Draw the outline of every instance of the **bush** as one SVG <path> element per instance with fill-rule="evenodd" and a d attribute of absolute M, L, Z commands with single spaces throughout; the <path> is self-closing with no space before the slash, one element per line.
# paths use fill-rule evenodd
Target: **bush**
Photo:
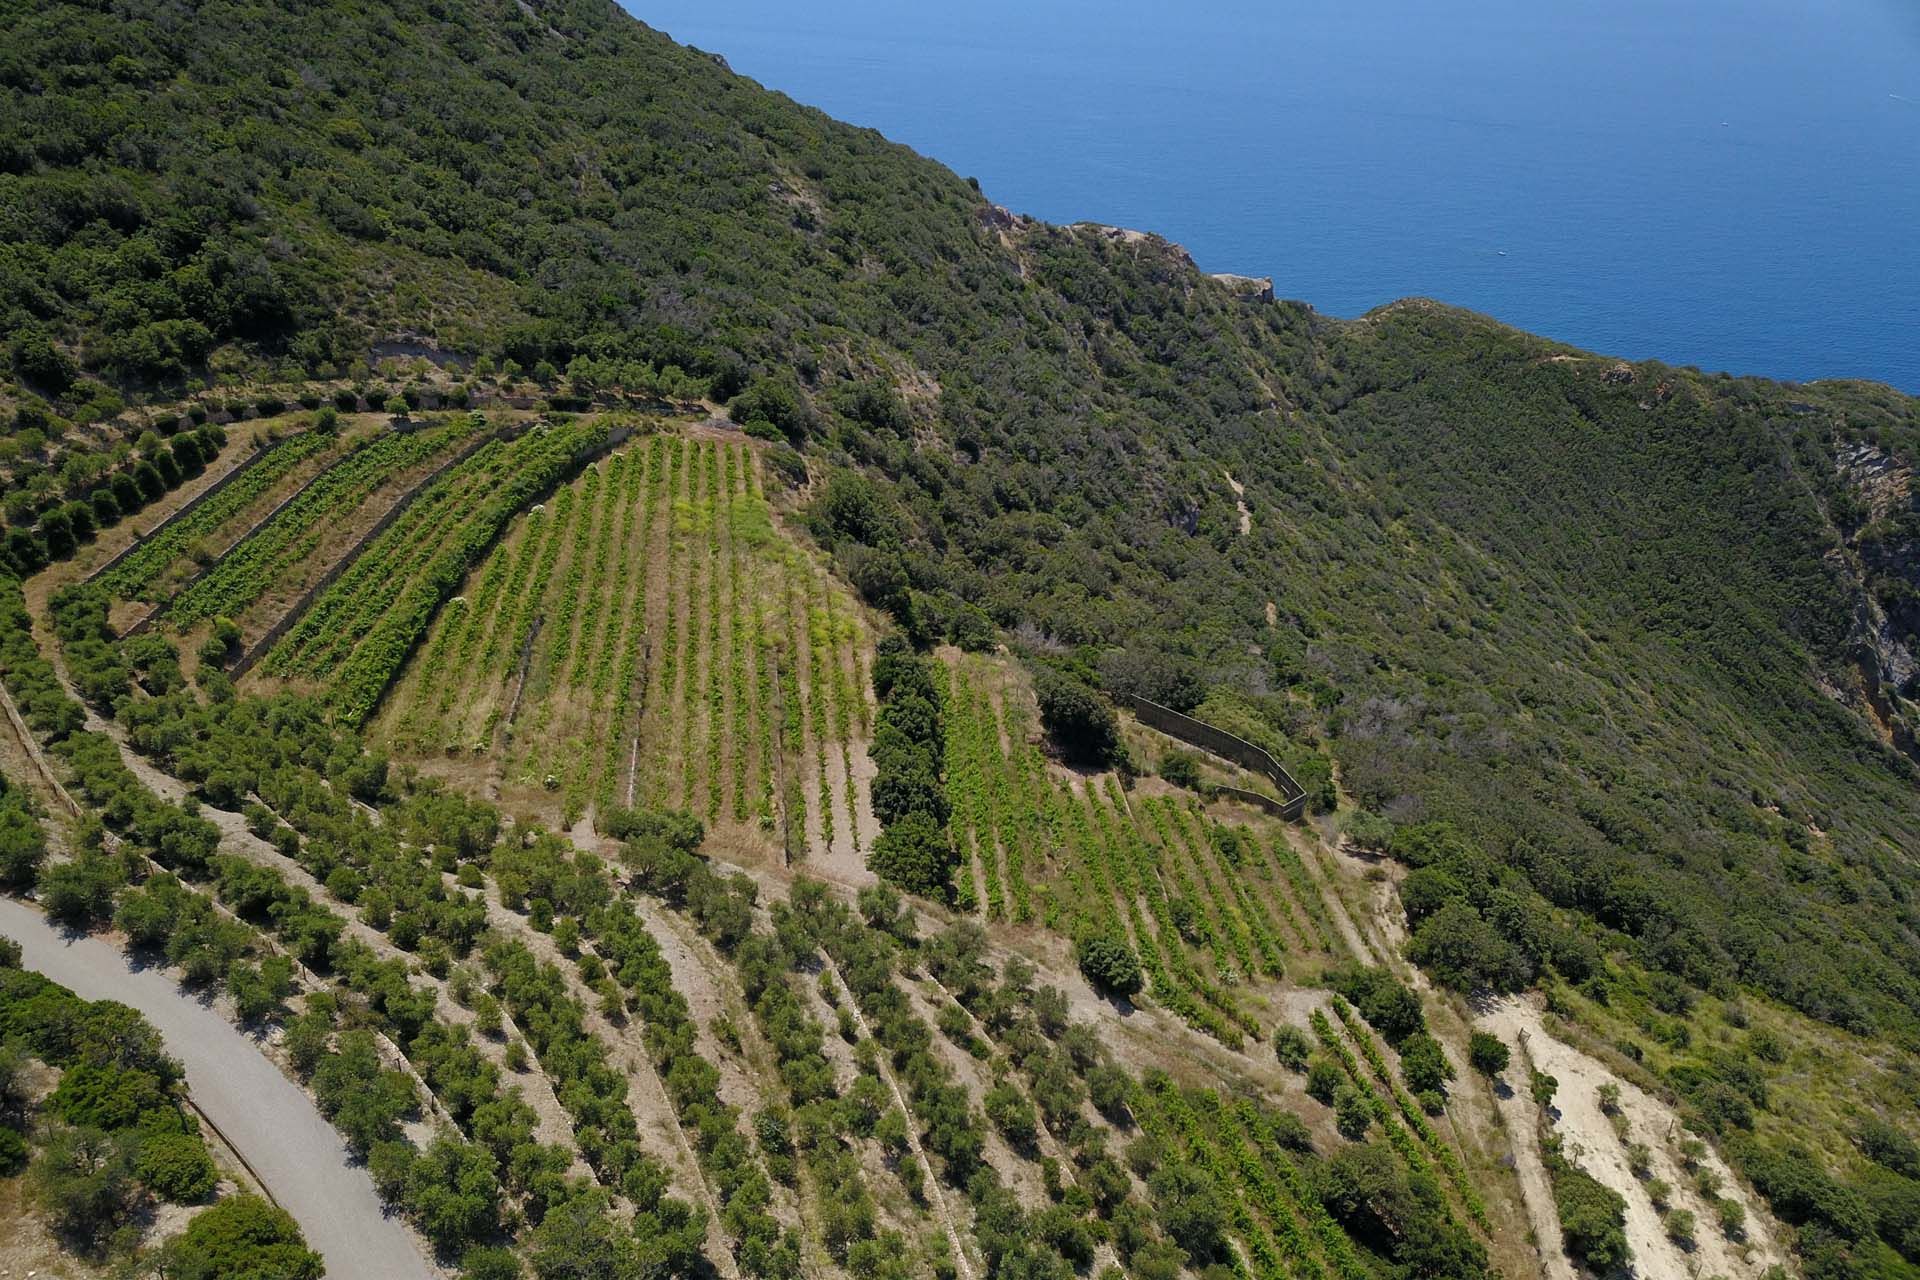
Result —
<path fill-rule="evenodd" d="M 517 1257 L 510 1249 L 482 1245 L 468 1250 L 461 1258 L 460 1280 L 520 1280 L 524 1272 Z"/>
<path fill-rule="evenodd" d="M 72 861 L 49 868 L 40 876 L 39 890 L 43 906 L 56 921 L 74 927 L 87 927 L 105 922 L 112 914 L 115 895 L 125 882 L 125 871 L 117 859 L 97 851 L 88 851 Z"/>
<path fill-rule="evenodd" d="M 1076 944 L 1076 960 L 1082 973 L 1097 989 L 1114 995 L 1129 997 L 1139 992 L 1143 983 L 1143 973 L 1137 956 L 1125 942 L 1108 935 L 1095 934 L 1082 937 Z"/>
<path fill-rule="evenodd" d="M 1346 1077 L 1340 1066 L 1327 1057 L 1317 1055 L 1308 1063 L 1306 1090 L 1310 1096 L 1327 1105 L 1332 1105 L 1337 1092 L 1345 1084 Z"/>
<path fill-rule="evenodd" d="M 1418 996 L 1399 982 L 1384 968 L 1355 965 L 1348 965 L 1327 973 L 1327 983 L 1355 1007 L 1362 1017 L 1391 1044 L 1398 1047 L 1410 1036 L 1425 1029 L 1424 1015 Z"/>
<path fill-rule="evenodd" d="M 1603 1275 L 1626 1263 L 1632 1255 L 1624 1231 L 1625 1199 L 1564 1158 L 1557 1141 L 1550 1141 L 1543 1151 L 1568 1254 L 1595 1273 Z"/>
<path fill-rule="evenodd" d="M 1394 832 L 1392 823 L 1380 815 L 1366 809 L 1359 809 L 1350 814 L 1341 825 L 1345 836 L 1356 847 L 1366 852 L 1384 853 L 1391 844 Z"/>
<path fill-rule="evenodd" d="M 0 794 L 0 886 L 17 889 L 32 885 L 37 877 L 46 852 L 45 834 L 34 815 L 27 809 L 24 796 L 15 790 Z"/>
<path fill-rule="evenodd" d="M 242 1194 L 227 1198 L 195 1216 L 182 1234 L 162 1247 L 157 1271 L 171 1280 L 222 1280 L 231 1276 L 272 1277 L 276 1280 L 319 1280 L 325 1269 L 319 1256 L 306 1248 L 301 1233 L 290 1215 L 255 1196 Z"/>
<path fill-rule="evenodd" d="M 51 1106 L 68 1124 L 111 1131 L 134 1127 L 147 1112 L 173 1109 L 160 1080 L 154 1074 L 109 1063 L 81 1062 L 67 1068 L 49 1101 Z"/>
<path fill-rule="evenodd" d="M 1290 1024 L 1282 1024 L 1276 1028 L 1273 1039 L 1277 1060 L 1290 1071 L 1301 1072 L 1306 1070 L 1311 1053 L 1312 1042 L 1306 1032 Z"/>
<path fill-rule="evenodd" d="M 135 1172 L 140 1181 L 162 1199 L 181 1204 L 198 1203 L 211 1192 L 217 1180 L 217 1173 L 203 1141 L 194 1133 L 154 1133 L 142 1136 L 135 1164 Z"/>
<path fill-rule="evenodd" d="M 1336 1089 L 1334 1104 L 1336 1129 L 1349 1140 L 1357 1142 L 1363 1139 L 1372 1121 L 1372 1110 L 1365 1095 L 1349 1084 Z"/>
<path fill-rule="evenodd" d="M 1454 1078 L 1454 1070 L 1437 1041 L 1424 1031 L 1408 1036 L 1400 1048 L 1402 1073 L 1409 1089 L 1417 1094 L 1442 1091 L 1446 1083 Z"/>
<path fill-rule="evenodd" d="M 1092 767 L 1105 767 L 1117 761 L 1120 755 L 1120 738 L 1117 718 L 1112 708 L 1089 686 L 1077 678 L 1043 666 L 1035 674 L 1036 693 L 1042 722 L 1049 737 L 1064 757 L 1077 763 Z"/>
<path fill-rule="evenodd" d="M 1199 760 L 1196 753 L 1174 749 L 1168 751 L 1161 757 L 1158 768 L 1159 774 L 1168 784 L 1196 791 L 1200 784 Z"/>
<path fill-rule="evenodd" d="M 946 902 L 952 892 L 952 876 L 959 859 L 946 832 L 931 814 L 916 810 L 906 814 L 887 827 L 870 850 L 867 864 L 873 872 L 909 892 Z"/>
<path fill-rule="evenodd" d="M 1476 1030 L 1471 1033 L 1469 1044 L 1469 1062 L 1475 1070 L 1490 1078 L 1500 1075 L 1509 1065 L 1510 1051 L 1505 1042 L 1492 1034 Z"/>

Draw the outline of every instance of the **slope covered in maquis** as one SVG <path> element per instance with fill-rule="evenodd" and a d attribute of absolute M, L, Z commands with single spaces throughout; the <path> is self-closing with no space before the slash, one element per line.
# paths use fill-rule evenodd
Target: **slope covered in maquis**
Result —
<path fill-rule="evenodd" d="M 1920 437 L 1914 401 L 1864 383 L 1793 386 L 1596 358 L 1433 303 L 1402 303 L 1349 323 L 1236 296 L 1159 238 L 1021 220 L 939 165 L 765 91 L 598 1 L 134 8 L 8 1 L 0 86 L 13 128 L 0 143 L 0 311 L 13 376 L 1 406 L 37 448 L 123 399 L 165 401 L 210 375 L 288 380 L 358 375 L 373 344 L 401 340 L 571 383 L 570 390 L 699 386 L 743 423 L 783 435 L 812 468 L 814 531 L 861 593 L 922 641 L 1001 630 L 1029 653 L 1119 691 L 1177 703 L 1228 697 L 1305 771 L 1336 765 L 1346 794 L 1401 827 L 1394 852 L 1431 865 L 1454 903 L 1419 920 L 1413 950 L 1445 981 L 1511 988 L 1552 969 L 1597 997 L 1626 969 L 1653 974 L 1675 1008 L 1690 989 L 1757 989 L 1819 1019 L 1912 1046 L 1920 1036 L 1913 769 L 1910 638 L 1880 621 L 1912 596 L 1911 497 L 1900 484 L 1864 499 L 1840 460 L 1868 450 L 1901 477 Z"/>

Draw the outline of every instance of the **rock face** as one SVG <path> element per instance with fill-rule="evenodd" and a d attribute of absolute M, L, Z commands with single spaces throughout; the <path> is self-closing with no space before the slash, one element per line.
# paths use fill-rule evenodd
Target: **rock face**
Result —
<path fill-rule="evenodd" d="M 1851 640 L 1865 698 L 1881 732 L 1909 755 L 1920 758 L 1920 707 L 1913 701 L 1920 692 L 1920 585 L 1920 506 L 1913 489 L 1911 467 L 1898 457 L 1868 442 L 1845 442 L 1836 447 L 1835 464 L 1854 501 L 1856 518 L 1842 535 L 1860 585 Z"/>
<path fill-rule="evenodd" d="M 1225 286 L 1238 297 L 1244 300 L 1260 302 L 1272 302 L 1276 298 L 1271 277 L 1254 277 L 1230 273 L 1212 273 L 1211 278 Z"/>

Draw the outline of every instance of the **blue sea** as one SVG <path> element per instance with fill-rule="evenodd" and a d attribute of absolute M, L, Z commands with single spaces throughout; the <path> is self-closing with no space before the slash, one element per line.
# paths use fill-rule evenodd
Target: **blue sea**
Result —
<path fill-rule="evenodd" d="M 1920 393 L 1920 4 L 1912 0 L 1343 0 L 1220 0 L 1186 5 L 1124 0 L 975 0 L 965 5 L 872 0 L 623 0 L 638 17 L 680 40 L 723 55 L 736 71 L 975 176 L 995 202 L 1056 222 L 1089 220 L 1156 231 L 1186 247 L 1204 269 L 1272 276 L 1277 292 L 1345 317 L 1411 294 L 1434 297 L 1603 353 L 1783 378 L 1869 377 Z"/>

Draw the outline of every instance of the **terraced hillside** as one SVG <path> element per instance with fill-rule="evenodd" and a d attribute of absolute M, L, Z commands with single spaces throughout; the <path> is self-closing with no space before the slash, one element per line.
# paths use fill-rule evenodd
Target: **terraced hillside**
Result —
<path fill-rule="evenodd" d="M 103 581 L 14 593 L 0 666 L 52 789 L 101 816 L 108 838 L 15 875 L 73 926 L 105 926 L 286 1037 L 286 1068 L 369 1163 L 381 1193 L 415 1230 L 421 1252 L 480 1277 L 512 1264 L 555 1278 L 580 1265 L 748 1276 L 991 1276 L 1018 1270 L 1197 1277 L 1215 1266 L 1262 1279 L 1552 1271 L 1572 1168 L 1619 1195 L 1603 1153 L 1566 1157 L 1548 1112 L 1513 1114 L 1468 1068 L 1475 1021 L 1524 1064 L 1536 1022 L 1482 1018 L 1426 988 L 1382 937 L 1401 917 L 1319 833 L 1161 777 L 1069 767 L 1052 752 L 1027 675 L 1006 656 L 944 650 L 930 665 L 957 874 L 951 904 L 906 901 L 870 873 L 873 765 L 902 712 L 866 689 L 881 673 L 873 620 L 795 532 L 807 489 L 770 483 L 761 445 L 714 425 L 561 420 L 505 430 L 452 421 L 436 466 L 340 554 L 235 695 L 210 651 L 185 676 L 164 624 L 122 640 Z M 1742 1221 L 1710 1242 L 1730 1274 L 1757 1277 L 1780 1256 L 1766 1212 L 1743 1186 L 1719 1185 L 1702 1203 L 1735 1202 Z M 1103 937 L 1137 958 L 1143 982 L 1129 998 L 1089 981 L 1082 946 Z M 328 447 L 342 458 L 287 486 L 282 513 L 384 434 Z M 1617 1229 L 1645 1255 L 1663 1246 L 1650 1209 Z M 1136 726 L 1126 736 L 1141 759 L 1171 747 Z M 369 735 L 392 755 L 370 756 L 352 730 L 370 708 Z M 1568 1230 L 1565 1250 L 1600 1248 Z"/>
<path fill-rule="evenodd" d="M 872 1280 L 1264 1280 L 1615 1274 L 1909 1280 L 1920 1261 L 1920 925 L 1915 909 L 1917 402 L 1869 385 L 1789 386 L 1584 353 L 1417 299 L 1347 322 L 1231 290 L 1158 236 L 1021 218 L 934 162 L 769 93 L 598 0 L 386 0 L 332 7 L 207 0 L 191 9 L 1 0 L 0 100 L 13 129 L 0 139 L 0 687 L 0 867 L 9 892 L 245 1029 L 336 1130 L 422 1265 L 474 1280 L 738 1276 Z M 1288 825 L 1229 798 L 1239 774 L 1129 720 L 1130 696 L 1178 708 L 1269 750 L 1306 784 L 1308 813 Z M 96 1270 L 139 1271 L 140 1241 L 118 1231 L 74 1236 Z"/>

